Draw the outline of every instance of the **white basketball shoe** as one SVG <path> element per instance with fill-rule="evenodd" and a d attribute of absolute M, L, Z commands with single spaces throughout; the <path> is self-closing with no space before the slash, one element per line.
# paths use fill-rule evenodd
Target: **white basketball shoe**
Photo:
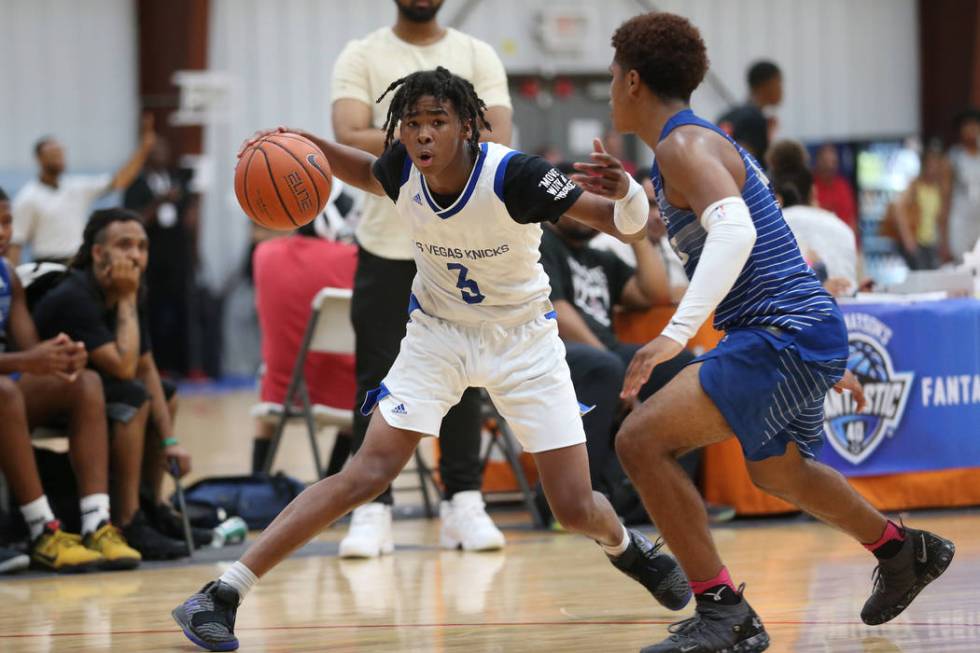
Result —
<path fill-rule="evenodd" d="M 440 545 L 447 549 L 461 548 L 467 551 L 486 551 L 502 549 L 505 543 L 504 536 L 487 514 L 481 492 L 476 490 L 455 493 L 450 501 L 443 501 L 440 506 L 441 529 L 440 534 Z"/>
<path fill-rule="evenodd" d="M 392 534 L 392 516 L 391 507 L 383 503 L 372 502 L 363 505 L 355 509 L 352 514 L 352 518 L 348 532 L 339 545 L 339 557 L 344 558 L 374 558 L 384 554 L 391 554 L 394 549 Z"/>

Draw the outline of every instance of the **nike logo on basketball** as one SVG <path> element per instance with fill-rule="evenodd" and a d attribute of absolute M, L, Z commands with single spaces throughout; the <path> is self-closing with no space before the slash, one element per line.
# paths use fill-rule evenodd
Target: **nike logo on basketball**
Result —
<path fill-rule="evenodd" d="M 918 562 L 923 564 L 927 562 L 927 558 L 926 539 L 924 533 L 921 536 L 922 549 L 920 553 L 918 553 L 916 557 Z"/>
<path fill-rule="evenodd" d="M 404 404 L 400 404 L 392 409 L 392 414 L 407 415 L 407 411 Z"/>

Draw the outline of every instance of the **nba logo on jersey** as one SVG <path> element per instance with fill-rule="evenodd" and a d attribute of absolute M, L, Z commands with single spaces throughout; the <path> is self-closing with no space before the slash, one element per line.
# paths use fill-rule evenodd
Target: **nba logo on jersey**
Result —
<path fill-rule="evenodd" d="M 861 413 L 856 412 L 855 402 L 849 394 L 839 395 L 830 391 L 826 396 L 824 430 L 836 453 L 854 465 L 859 465 L 877 449 L 886 437 L 891 437 L 900 424 L 912 386 L 914 372 L 896 372 L 886 346 L 891 337 L 891 329 L 875 317 L 866 314 L 850 313 L 845 316 L 848 327 L 849 353 L 847 367 L 863 385 L 868 404 Z"/>

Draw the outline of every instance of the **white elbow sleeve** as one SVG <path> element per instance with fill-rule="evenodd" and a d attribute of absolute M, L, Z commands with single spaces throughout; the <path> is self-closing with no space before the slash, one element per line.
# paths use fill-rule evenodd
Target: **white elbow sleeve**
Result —
<path fill-rule="evenodd" d="M 707 238 L 691 281 L 671 321 L 661 334 L 685 345 L 730 291 L 743 269 L 755 243 L 756 231 L 747 206 L 741 197 L 727 197 L 712 204 L 702 213 L 701 224 L 707 232 Z"/>
<path fill-rule="evenodd" d="M 626 195 L 619 200 L 615 201 L 614 212 L 614 224 L 620 233 L 627 235 L 633 235 L 646 227 L 649 213 L 649 201 L 641 185 L 629 176 L 629 188 Z"/>

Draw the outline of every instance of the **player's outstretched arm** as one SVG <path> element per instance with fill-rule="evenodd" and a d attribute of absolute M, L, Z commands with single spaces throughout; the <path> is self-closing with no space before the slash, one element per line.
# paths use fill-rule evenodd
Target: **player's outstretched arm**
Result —
<path fill-rule="evenodd" d="M 331 167 L 331 172 L 343 181 L 364 191 L 377 195 L 386 195 L 381 184 L 372 173 L 372 167 L 376 159 L 374 155 L 352 147 L 329 141 L 304 130 L 280 127 L 274 130 L 267 130 L 258 132 L 250 139 L 245 142 L 239 152 L 239 157 L 248 146 L 264 136 L 276 132 L 290 132 L 304 137 L 313 142 L 324 154 Z"/>
<path fill-rule="evenodd" d="M 646 237 L 645 229 L 648 217 L 648 202 L 642 187 L 626 173 L 620 161 L 606 152 L 600 140 L 594 139 L 594 150 L 590 155 L 592 160 L 588 163 L 576 163 L 575 168 L 581 172 L 570 177 L 585 191 L 565 214 L 570 217 L 626 242 L 634 242 Z"/>

